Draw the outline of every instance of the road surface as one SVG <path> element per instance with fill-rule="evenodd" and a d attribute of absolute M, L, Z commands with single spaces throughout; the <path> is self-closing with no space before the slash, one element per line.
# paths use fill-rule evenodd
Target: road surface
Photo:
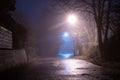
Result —
<path fill-rule="evenodd" d="M 25 66 L 14 68 L 4 71 L 0 72 L 0 80 L 9 80 L 7 79 L 12 80 L 120 80 L 120 79 L 119 75 L 120 76 L 119 72 L 115 71 L 105 68 L 98 66 L 84 60 L 71 59 L 67 59 L 51 58 L 43 58 L 38 59 L 35 59 L 30 62 Z"/>

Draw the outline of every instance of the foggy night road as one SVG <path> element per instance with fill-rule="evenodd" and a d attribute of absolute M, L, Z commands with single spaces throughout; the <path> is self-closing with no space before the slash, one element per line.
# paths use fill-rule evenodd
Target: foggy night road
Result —
<path fill-rule="evenodd" d="M 0 73 L 0 80 L 6 80 L 6 78 L 12 80 L 120 80 L 119 74 L 116 72 L 114 72 L 108 69 L 103 68 L 99 66 L 93 64 L 89 62 L 84 61 L 84 60 L 71 59 L 67 59 L 51 58 L 45 58 L 41 59 L 41 57 L 39 60 L 37 59 L 30 62 L 27 66 L 18 68 L 14 68 L 10 70 L 4 71 Z M 2 78 L 4 79 L 1 79 Z"/>

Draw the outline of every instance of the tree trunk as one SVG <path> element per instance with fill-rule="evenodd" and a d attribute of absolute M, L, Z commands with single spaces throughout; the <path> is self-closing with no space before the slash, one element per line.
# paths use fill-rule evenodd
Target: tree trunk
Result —
<path fill-rule="evenodd" d="M 108 38 L 108 34 L 110 25 L 109 19 L 110 21 L 110 16 L 111 6 L 112 0 L 109 0 L 108 3 L 108 7 L 106 15 L 106 27 L 104 39 L 104 42 L 107 42 Z"/>
<path fill-rule="evenodd" d="M 104 55 L 103 48 L 102 36 L 101 27 L 102 27 L 98 21 L 97 25 L 97 29 L 98 41 L 100 53 L 102 58 L 103 58 Z"/>

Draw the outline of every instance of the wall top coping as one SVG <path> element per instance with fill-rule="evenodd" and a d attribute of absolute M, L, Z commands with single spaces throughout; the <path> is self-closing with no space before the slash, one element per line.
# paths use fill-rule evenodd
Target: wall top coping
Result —
<path fill-rule="evenodd" d="M 1 26 L 0 25 L 0 29 L 1 29 L 10 33 L 12 33 L 12 32 L 5 28 Z"/>

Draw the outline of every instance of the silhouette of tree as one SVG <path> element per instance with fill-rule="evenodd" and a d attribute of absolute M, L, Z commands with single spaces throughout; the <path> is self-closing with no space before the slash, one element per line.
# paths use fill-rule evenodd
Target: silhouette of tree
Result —
<path fill-rule="evenodd" d="M 106 60 L 113 61 L 119 61 L 120 63 L 120 53 L 119 55 L 120 51 L 120 20 L 119 22 L 120 16 L 120 1 L 119 0 L 115 0 L 113 4 L 112 3 L 111 13 L 112 11 L 110 18 L 110 30 L 111 30 L 113 34 L 112 35 L 105 44 L 106 47 L 104 48 L 106 49 L 105 52 L 106 52 L 105 57 L 108 59 Z M 108 56 L 109 54 L 109 58 Z"/>
<path fill-rule="evenodd" d="M 103 58 L 105 53 L 104 52 L 105 45 L 104 45 L 108 40 L 110 37 L 111 36 L 115 34 L 117 32 L 115 31 L 120 32 L 116 30 L 120 29 L 119 28 L 119 21 L 120 23 L 119 19 L 120 15 L 119 13 L 120 9 L 119 11 L 120 8 L 119 3 L 120 1 L 118 0 L 57 0 L 57 1 L 55 0 L 55 2 L 57 2 L 56 4 L 58 5 L 58 9 L 61 9 L 65 11 L 65 12 L 68 11 L 77 11 L 81 13 L 81 12 L 85 14 L 85 12 L 88 17 L 90 14 L 90 18 L 93 18 L 96 24 L 97 31 L 97 35 L 98 39 L 99 47 L 101 54 L 101 55 Z"/>
<path fill-rule="evenodd" d="M 120 33 L 120 20 L 119 22 L 120 16 L 120 1 L 118 0 L 116 0 L 116 3 L 115 1 L 111 10 L 112 13 L 110 22 L 111 24 L 111 29 L 114 34 L 116 34 Z"/>
<path fill-rule="evenodd" d="M 10 11 L 14 11 L 15 9 L 15 2 L 17 1 L 13 0 L 0 0 L 0 14 L 9 13 Z"/>

